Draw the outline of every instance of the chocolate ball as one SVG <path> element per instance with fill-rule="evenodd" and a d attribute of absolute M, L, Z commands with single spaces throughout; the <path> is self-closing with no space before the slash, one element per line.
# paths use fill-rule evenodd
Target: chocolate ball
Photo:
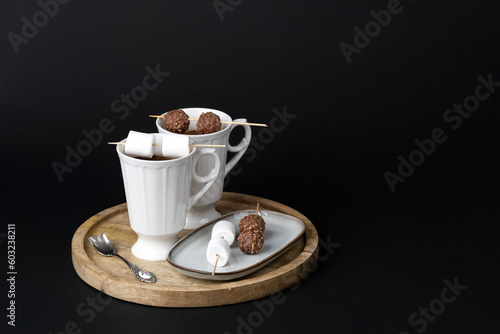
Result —
<path fill-rule="evenodd" d="M 201 114 L 196 124 L 197 130 L 202 134 L 207 134 L 216 132 L 221 130 L 222 126 L 219 116 L 211 112 L 207 112 Z"/>
<path fill-rule="evenodd" d="M 177 109 L 168 112 L 164 117 L 165 126 L 168 131 L 176 133 L 183 133 L 187 131 L 189 127 L 190 123 L 188 115 L 181 109 Z"/>
<path fill-rule="evenodd" d="M 252 215 L 248 215 L 244 217 L 240 220 L 239 227 L 240 232 L 242 232 L 248 230 L 252 230 L 261 233 L 263 233 L 265 229 L 265 222 L 264 220 L 261 216 L 253 214 Z"/>
<path fill-rule="evenodd" d="M 246 254 L 257 254 L 261 249 L 264 243 L 264 239 L 263 234 L 252 230 L 246 230 L 241 232 L 238 238 L 238 243 L 240 250 Z"/>

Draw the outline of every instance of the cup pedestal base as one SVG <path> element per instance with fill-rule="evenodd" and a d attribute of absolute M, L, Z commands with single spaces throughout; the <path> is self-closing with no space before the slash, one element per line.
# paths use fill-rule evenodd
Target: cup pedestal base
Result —
<path fill-rule="evenodd" d="M 185 229 L 193 230 L 199 227 L 208 222 L 220 217 L 221 215 L 215 208 L 214 204 L 210 205 L 203 207 L 194 207 L 190 209 L 187 215 Z"/>
<path fill-rule="evenodd" d="M 165 236 L 150 236 L 138 235 L 138 239 L 136 243 L 131 247 L 132 254 L 138 258 L 149 261 L 165 261 L 168 253 L 173 245 L 178 241 L 177 233 Z"/>

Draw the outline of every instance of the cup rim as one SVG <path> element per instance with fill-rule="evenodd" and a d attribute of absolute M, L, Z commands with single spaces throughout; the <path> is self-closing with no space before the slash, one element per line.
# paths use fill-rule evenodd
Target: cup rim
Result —
<path fill-rule="evenodd" d="M 213 112 L 216 114 L 220 114 L 225 118 L 229 121 L 233 120 L 228 114 L 220 110 L 203 107 L 189 107 L 187 108 L 177 108 L 181 109 L 189 115 L 188 111 L 195 109 L 200 109 L 204 112 Z M 200 138 L 204 139 L 219 135 L 228 131 L 231 129 L 231 124 L 222 124 L 223 128 L 219 131 L 212 133 L 206 134 L 188 135 L 188 136 L 196 138 Z M 169 131 L 165 129 L 165 125 L 162 118 L 157 118 L 156 121 L 157 128 L 162 130 L 169 134 L 180 135 L 185 135 L 187 134 L 181 134 Z M 160 114 L 164 115 L 170 111 L 170 110 Z"/>
<path fill-rule="evenodd" d="M 179 164 L 183 163 L 183 160 L 188 159 L 196 153 L 196 147 L 190 147 L 190 153 L 187 155 L 181 157 L 168 160 L 150 160 L 134 158 L 124 153 L 124 145 L 116 145 L 116 150 L 120 158 L 128 162 L 138 163 L 145 166 L 152 166 L 171 165 L 179 163 Z M 147 133 L 157 136 L 163 136 L 168 134 L 156 133 Z M 120 143 L 126 143 L 127 138 L 120 140 Z M 192 140 L 190 140 L 190 144 L 192 144 Z"/>

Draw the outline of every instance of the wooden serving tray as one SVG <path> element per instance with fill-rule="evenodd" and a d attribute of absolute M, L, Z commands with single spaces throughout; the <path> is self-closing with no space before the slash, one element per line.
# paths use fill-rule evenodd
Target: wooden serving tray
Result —
<path fill-rule="evenodd" d="M 313 224 L 301 213 L 289 207 L 274 201 L 244 194 L 224 192 L 221 200 L 216 203 L 216 209 L 222 214 L 240 210 L 255 208 L 257 202 L 262 209 L 280 212 L 302 219 L 306 226 L 305 233 L 288 251 L 265 267 L 249 275 L 230 281 L 203 280 L 187 276 L 175 271 L 167 261 L 153 262 L 138 259 L 131 252 L 131 245 L 137 240 L 137 236 L 130 227 L 126 203 L 109 208 L 91 217 L 78 228 L 72 239 L 72 260 L 75 271 L 86 283 L 112 297 L 140 304 L 164 307 L 205 307 L 232 304 L 253 300 L 267 296 L 294 285 L 314 267 L 318 254 L 318 234 Z M 116 248 L 117 253 L 143 269 L 152 271 L 157 277 L 157 282 L 153 284 L 144 283 L 137 280 L 126 264 L 116 257 L 106 257 L 98 254 L 92 247 L 87 238 L 104 232 Z M 178 237 L 182 237 L 191 231 L 183 230 Z"/>

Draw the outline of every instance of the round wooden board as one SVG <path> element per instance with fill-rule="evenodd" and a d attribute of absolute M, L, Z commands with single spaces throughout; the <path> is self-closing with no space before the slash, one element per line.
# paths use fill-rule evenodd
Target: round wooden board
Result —
<path fill-rule="evenodd" d="M 204 307 L 233 304 L 253 300 L 267 296 L 294 285 L 314 267 L 318 254 L 318 234 L 312 223 L 301 213 L 289 207 L 274 201 L 244 194 L 224 192 L 221 200 L 217 202 L 216 209 L 222 214 L 240 210 L 255 208 L 257 202 L 262 209 L 280 212 L 302 219 L 306 226 L 305 234 L 284 254 L 263 268 L 247 276 L 229 281 L 202 280 L 184 275 L 174 270 L 167 261 L 151 262 L 136 258 L 131 252 L 131 245 L 137 240 L 137 236 L 130 227 L 126 203 L 109 208 L 91 217 L 77 229 L 72 240 L 72 260 L 75 271 L 88 284 L 112 297 L 140 304 L 164 307 Z M 92 247 L 87 238 L 104 232 L 115 246 L 117 253 L 142 268 L 154 272 L 158 278 L 156 283 L 150 284 L 140 282 L 125 264 L 118 258 L 99 255 Z M 182 237 L 191 231 L 184 230 L 178 236 Z"/>

